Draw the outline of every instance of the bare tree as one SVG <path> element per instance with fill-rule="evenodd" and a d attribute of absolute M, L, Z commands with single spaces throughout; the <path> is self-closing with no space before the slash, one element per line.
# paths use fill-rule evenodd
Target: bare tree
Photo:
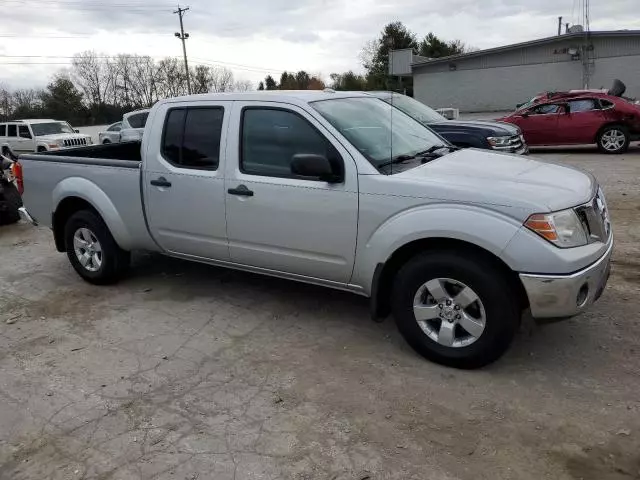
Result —
<path fill-rule="evenodd" d="M 210 67 L 202 65 L 197 65 L 191 72 L 192 92 L 195 94 L 208 93 L 209 89 L 212 82 L 212 75 Z"/>
<path fill-rule="evenodd" d="M 233 90 L 237 92 L 245 92 L 254 90 L 254 85 L 251 81 L 247 80 L 239 80 L 234 83 Z"/>
<path fill-rule="evenodd" d="M 75 82 L 84 93 L 84 97 L 89 104 L 99 105 L 105 102 L 105 94 L 109 87 L 106 81 L 109 76 L 105 74 L 104 64 L 97 53 L 93 51 L 87 51 L 76 54 L 72 60 L 73 74 Z"/>
<path fill-rule="evenodd" d="M 145 56 L 139 57 L 129 57 L 128 70 L 131 86 L 131 104 L 138 107 L 149 107 L 158 100 L 158 91 L 157 87 L 158 73 L 155 63 L 151 57 Z"/>
<path fill-rule="evenodd" d="M 168 57 L 159 61 L 157 65 L 157 94 L 159 98 L 170 98 L 187 94 L 186 81 L 186 77 L 183 66 L 177 58 Z"/>
<path fill-rule="evenodd" d="M 209 67 L 210 75 L 209 92 L 223 92 L 232 91 L 234 86 L 234 77 L 232 71 L 224 67 Z"/>

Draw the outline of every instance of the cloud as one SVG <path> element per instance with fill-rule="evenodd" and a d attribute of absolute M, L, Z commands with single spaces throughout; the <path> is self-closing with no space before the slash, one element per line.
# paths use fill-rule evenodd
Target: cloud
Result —
<path fill-rule="evenodd" d="M 282 70 L 304 70 L 328 76 L 331 72 L 349 69 L 359 70 L 358 53 L 366 41 L 377 36 L 387 22 L 401 20 L 421 38 L 430 31 L 447 40 L 457 39 L 477 48 L 486 48 L 553 35 L 557 32 L 557 16 L 562 14 L 566 22 L 580 23 L 580 8 L 571 8 L 571 3 L 551 0 L 486 0 L 480 3 L 475 0 L 396 0 L 386 3 L 374 0 L 297 0 L 274 0 L 267 2 L 260 0 L 193 0 L 184 19 L 185 30 L 191 34 L 187 44 L 189 56 L 200 60 L 229 66 L 237 77 L 257 81 L 268 73 L 278 76 Z M 96 0 L 87 3 L 76 0 L 5 0 L 0 55 L 70 56 L 77 52 L 91 49 L 109 54 L 124 53 L 163 56 L 182 56 L 181 44 L 173 35 L 179 28 L 177 16 L 171 12 L 176 8 L 166 0 L 100 2 Z M 69 60 L 62 58 L 20 59 L 0 57 L 0 83 L 45 85 L 59 65 L 6 65 L 10 62 L 64 63 Z M 637 0 L 611 0 L 592 5 L 591 24 L 594 29 L 640 28 L 640 20 L 628 16 L 637 6 Z"/>

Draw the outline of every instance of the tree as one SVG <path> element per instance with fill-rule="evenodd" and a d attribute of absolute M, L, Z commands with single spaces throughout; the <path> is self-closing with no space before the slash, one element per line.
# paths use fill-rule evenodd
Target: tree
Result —
<path fill-rule="evenodd" d="M 66 120 L 74 124 L 83 124 L 88 114 L 86 108 L 83 104 L 83 94 L 78 90 L 69 77 L 62 75 L 57 75 L 48 86 L 46 90 L 41 93 L 42 111 L 44 116 L 53 118 Z"/>
<path fill-rule="evenodd" d="M 418 45 L 416 35 L 405 27 L 401 22 L 397 21 L 388 24 L 384 27 L 379 37 L 376 41 L 376 47 L 375 52 L 371 58 L 363 65 L 367 72 L 367 79 L 369 88 L 374 89 L 393 89 L 394 84 L 389 78 L 389 51 L 392 50 L 410 48 L 417 54 Z M 362 52 L 360 57 L 366 60 L 370 57 L 370 52 Z M 370 44 L 364 48 L 372 49 L 372 44 Z"/>
<path fill-rule="evenodd" d="M 233 91 L 239 92 L 243 92 L 252 91 L 253 89 L 253 84 L 251 81 L 247 80 L 237 80 L 239 81 L 235 81 L 233 87 Z"/>
<path fill-rule="evenodd" d="M 258 90 L 261 91 L 265 90 L 265 85 L 263 81 L 260 81 L 258 85 Z"/>
<path fill-rule="evenodd" d="M 419 55 L 420 55 L 430 58 L 438 58 L 461 54 L 467 52 L 467 47 L 459 40 L 455 40 L 448 42 L 439 39 L 434 33 L 430 32 L 425 37 L 420 43 L 419 48 Z"/>
<path fill-rule="evenodd" d="M 367 79 L 364 75 L 355 74 L 353 71 L 349 71 L 342 74 L 334 73 L 330 74 L 331 82 L 331 88 L 335 90 L 350 91 L 362 91 L 368 89 Z"/>
<path fill-rule="evenodd" d="M 234 87 L 234 77 L 232 71 L 225 67 L 209 67 L 210 74 L 211 80 L 209 86 L 209 92 L 223 92 L 232 91 Z"/>
<path fill-rule="evenodd" d="M 278 89 L 278 86 L 276 82 L 271 75 L 267 75 L 265 78 L 265 84 L 266 90 L 274 90 Z"/>
<path fill-rule="evenodd" d="M 197 65 L 191 74 L 192 93 L 197 94 L 204 93 L 208 93 L 212 81 L 211 74 L 209 67 L 201 65 Z"/>

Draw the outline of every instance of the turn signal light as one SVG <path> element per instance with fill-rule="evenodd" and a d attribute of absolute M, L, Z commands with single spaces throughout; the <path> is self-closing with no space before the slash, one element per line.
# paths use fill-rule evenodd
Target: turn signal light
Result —
<path fill-rule="evenodd" d="M 18 191 L 21 196 L 24 191 L 23 172 L 21 164 L 15 161 L 11 166 L 11 170 L 15 179 L 17 186 Z"/>
<path fill-rule="evenodd" d="M 555 227 L 551 223 L 546 215 L 540 214 L 534 214 L 525 222 L 525 226 L 537 233 L 546 239 L 550 241 L 556 241 L 558 238 L 557 233 Z"/>

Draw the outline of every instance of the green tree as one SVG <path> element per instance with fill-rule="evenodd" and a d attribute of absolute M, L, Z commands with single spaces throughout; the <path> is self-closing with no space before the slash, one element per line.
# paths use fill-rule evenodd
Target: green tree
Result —
<path fill-rule="evenodd" d="M 260 81 L 258 85 L 258 90 L 261 91 L 265 90 L 265 85 L 263 81 Z"/>
<path fill-rule="evenodd" d="M 342 74 L 334 73 L 330 74 L 331 82 L 331 88 L 335 90 L 348 91 L 362 91 L 368 89 L 367 80 L 365 76 L 357 74 L 352 71 L 348 71 Z"/>
<path fill-rule="evenodd" d="M 276 82 L 271 75 L 267 75 L 265 78 L 265 86 L 266 90 L 274 90 L 278 89 L 278 86 Z"/>
<path fill-rule="evenodd" d="M 397 21 L 388 24 L 384 27 L 379 37 L 375 42 L 368 45 L 370 52 L 363 52 L 362 56 L 365 68 L 367 72 L 367 81 L 369 89 L 393 89 L 397 86 L 394 80 L 389 77 L 389 51 L 393 50 L 409 48 L 413 49 L 416 54 L 418 50 L 418 44 L 416 35 L 408 29 L 402 22 Z"/>
<path fill-rule="evenodd" d="M 88 115 L 88 111 L 82 102 L 83 96 L 68 77 L 63 75 L 57 75 L 42 93 L 41 99 L 43 116 L 57 119 L 66 120 L 75 125 L 84 124 Z"/>
<path fill-rule="evenodd" d="M 430 32 L 425 37 L 420 43 L 419 48 L 419 55 L 431 58 L 438 58 L 465 53 L 468 49 L 460 40 L 446 41 L 439 39 L 434 33 Z"/>

